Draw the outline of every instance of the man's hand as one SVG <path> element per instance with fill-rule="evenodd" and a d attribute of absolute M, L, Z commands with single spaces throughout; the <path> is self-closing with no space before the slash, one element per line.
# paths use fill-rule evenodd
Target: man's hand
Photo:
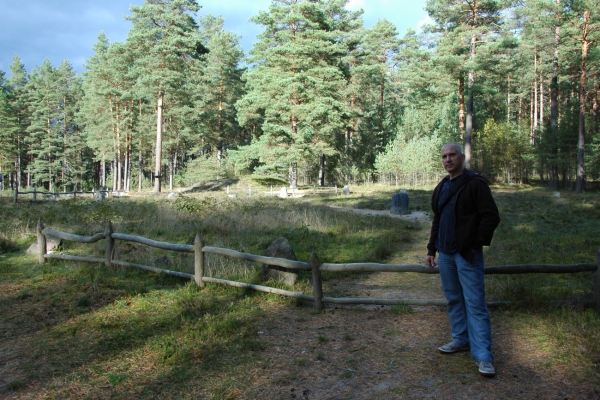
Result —
<path fill-rule="evenodd" d="M 426 256 L 426 262 L 428 267 L 431 268 L 435 267 L 437 265 L 435 261 L 435 256 L 431 256 L 430 255 Z"/>

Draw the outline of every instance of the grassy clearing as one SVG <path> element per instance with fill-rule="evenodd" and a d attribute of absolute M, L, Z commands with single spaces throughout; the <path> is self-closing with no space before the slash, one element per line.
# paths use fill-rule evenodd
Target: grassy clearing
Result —
<path fill-rule="evenodd" d="M 98 203 L 82 199 L 34 204 L 1 202 L 0 237 L 0 350 L 0 394 L 16 398 L 245 398 L 259 398 L 265 387 L 293 384 L 316 362 L 323 366 L 337 364 L 336 348 L 342 344 L 349 348 L 341 367 L 330 371 L 333 377 L 350 382 L 360 377 L 358 366 L 379 354 L 369 352 L 369 342 L 362 343 L 365 329 L 351 330 L 336 322 L 327 323 L 329 316 L 296 306 L 300 304 L 276 296 L 211 285 L 201 291 L 188 281 L 140 271 L 55 260 L 40 266 L 22 251 L 34 240 L 35 226 L 39 217 L 50 228 L 85 235 L 102 232 L 110 219 L 117 232 L 139 235 L 162 241 L 192 244 L 196 232 L 201 231 L 207 244 L 261 255 L 279 235 L 289 239 L 299 260 L 308 261 L 313 248 L 323 262 L 422 262 L 429 226 L 407 221 L 337 212 L 327 205 L 361 208 L 386 209 L 394 189 L 372 187 L 360 188 L 350 196 L 317 195 L 289 201 L 265 197 L 226 199 L 225 195 L 189 194 L 170 202 L 162 198 L 117 198 Z M 558 371 L 579 382 L 600 382 L 600 314 L 580 306 L 552 307 L 545 300 L 591 300 L 591 275 L 584 274 L 489 276 L 487 281 L 489 300 L 519 300 L 519 306 L 493 312 L 493 325 L 523 348 L 540 371 Z M 549 190 L 534 188 L 492 188 L 503 218 L 490 248 L 485 250 L 487 265 L 592 262 L 600 245 L 599 202 L 595 193 L 580 195 L 565 193 L 555 199 Z M 357 285 L 374 285 L 383 290 L 419 291 L 421 297 L 442 297 L 438 279 L 417 274 L 374 275 L 360 274 L 325 274 L 327 296 L 355 296 Z M 271 369 L 275 349 L 290 347 L 284 342 L 267 348 L 261 331 L 277 330 L 291 312 L 299 315 L 294 324 L 317 324 L 317 331 L 307 333 L 314 350 L 287 355 L 284 375 Z M 168 253 L 118 241 L 116 258 L 149 265 L 167 254 L 169 268 L 193 273 L 191 256 Z M 429 357 L 412 348 L 406 326 L 381 327 L 381 341 L 407 341 L 398 348 L 410 357 L 387 356 L 387 368 L 413 369 L 416 360 L 428 362 Z M 259 283 L 258 266 L 214 256 L 208 259 L 209 275 Z M 471 368 L 471 359 L 444 360 L 431 366 L 450 380 L 464 368 Z M 104 242 L 91 245 L 64 244 L 64 252 L 102 257 Z M 430 190 L 409 191 L 411 210 L 429 210 Z M 409 307 L 395 307 L 381 315 L 398 322 L 422 318 Z M 293 290 L 311 293 L 309 275 L 303 274 Z M 417 392 L 407 384 L 389 390 L 390 396 Z M 371 313 L 350 309 L 348 319 L 369 320 Z M 444 326 L 434 340 L 444 340 Z M 432 333 L 423 332 L 419 337 L 431 337 Z M 288 310 L 274 315 L 271 310 Z M 435 343 L 424 347 L 435 349 Z"/>

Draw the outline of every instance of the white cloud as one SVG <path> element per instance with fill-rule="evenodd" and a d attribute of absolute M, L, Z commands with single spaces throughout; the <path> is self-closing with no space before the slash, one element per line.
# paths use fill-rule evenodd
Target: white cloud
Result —
<path fill-rule="evenodd" d="M 433 24 L 436 22 L 428 15 L 426 15 L 425 18 L 424 18 L 417 23 L 417 30 L 421 30 L 421 28 L 425 25 Z"/>
<path fill-rule="evenodd" d="M 366 9 L 366 4 L 365 0 L 350 0 L 346 6 L 347 9 L 352 10 Z"/>

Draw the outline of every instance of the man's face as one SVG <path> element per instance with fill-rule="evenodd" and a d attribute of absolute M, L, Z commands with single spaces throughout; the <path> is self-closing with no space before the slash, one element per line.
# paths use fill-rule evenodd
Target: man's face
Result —
<path fill-rule="evenodd" d="M 465 159 L 465 155 L 459 153 L 458 149 L 454 146 L 444 146 L 441 153 L 443 166 L 452 178 L 453 177 L 461 173 L 463 168 L 463 163 Z"/>

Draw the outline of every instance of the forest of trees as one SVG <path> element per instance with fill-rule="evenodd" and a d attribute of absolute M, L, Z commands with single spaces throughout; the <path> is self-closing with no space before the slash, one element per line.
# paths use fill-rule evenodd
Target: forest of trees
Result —
<path fill-rule="evenodd" d="M 194 0 L 146 0 L 142 6 L 132 6 L 129 19 L 133 24 L 126 41 L 110 43 L 102 32 L 80 77 L 66 60 L 56 68 L 47 60 L 28 72 L 17 54 L 8 72 L 0 71 L 0 171 L 5 175 L 5 187 L 40 187 L 50 191 L 102 187 L 128 191 L 191 184 L 205 180 L 250 174 L 286 180 L 291 186 L 374 181 L 417 184 L 435 179 L 440 171 L 439 151 L 442 143 L 453 140 L 464 145 L 468 165 L 494 182 L 525 183 L 535 180 L 553 188 L 568 188 L 580 192 L 600 178 L 600 113 L 598 101 L 600 86 L 600 0 L 427 0 L 427 11 L 434 22 L 418 33 L 410 29 L 402 38 L 394 25 L 383 19 L 367 30 L 360 12 L 345 9 L 348 0 L 272 0 L 270 8 L 250 18 L 264 29 L 248 55 L 244 54 L 237 37 L 224 29 L 223 18 L 200 14 L 200 5 Z"/>

